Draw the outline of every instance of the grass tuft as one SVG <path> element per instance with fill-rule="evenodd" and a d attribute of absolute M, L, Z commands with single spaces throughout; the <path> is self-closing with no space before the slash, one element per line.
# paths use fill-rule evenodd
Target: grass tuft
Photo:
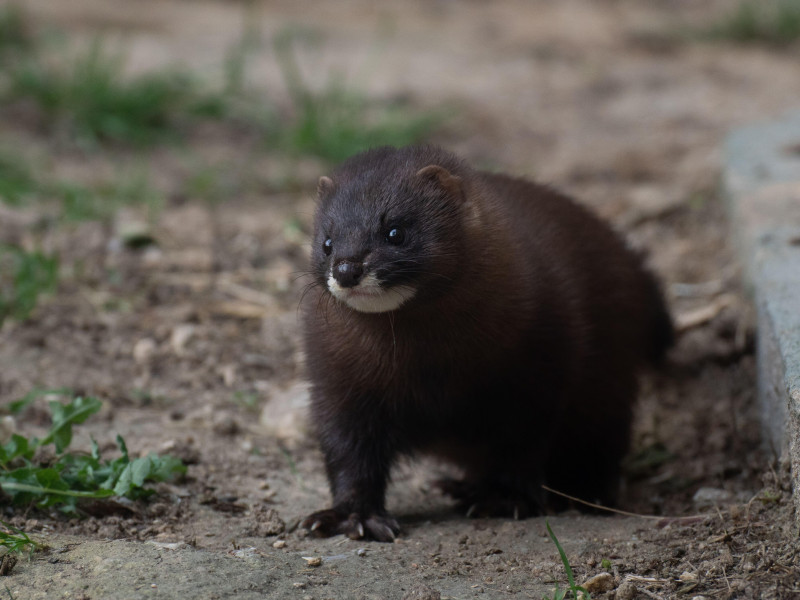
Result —
<path fill-rule="evenodd" d="M 576 600 L 580 597 L 586 600 L 591 600 L 589 593 L 586 589 L 576 584 L 573 571 L 565 552 L 550 526 L 546 519 L 546 528 L 549 536 L 556 546 L 567 575 L 569 588 L 561 591 L 557 584 L 553 593 L 552 600 L 563 600 L 566 596 L 570 591 Z M 543 600 L 551 600 L 545 597 Z"/>
<path fill-rule="evenodd" d="M 383 145 L 401 146 L 420 141 L 429 135 L 442 121 L 442 115 L 437 113 L 414 114 L 402 102 L 379 106 L 369 101 L 363 93 L 346 87 L 340 79 L 334 78 L 319 92 L 313 91 L 303 80 L 293 47 L 295 33 L 288 31 L 277 36 L 275 43 L 276 57 L 291 98 L 295 113 L 293 118 L 277 136 L 289 150 L 301 154 L 311 154 L 327 160 L 337 162 L 371 147 Z"/>
<path fill-rule="evenodd" d="M 32 38 L 29 32 L 29 26 L 22 10 L 17 4 L 10 4 L 0 8 L 0 57 L 12 52 L 28 49 L 32 46 Z"/>
<path fill-rule="evenodd" d="M 41 547 L 41 544 L 33 540 L 24 532 L 1 520 L 0 521 L 0 547 L 4 548 L 7 554 L 25 554 L 32 555 L 34 551 Z"/>
<path fill-rule="evenodd" d="M 109 220 L 122 206 L 140 206 L 145 208 L 149 220 L 153 221 L 164 206 L 164 196 L 151 185 L 146 173 L 142 170 L 118 172 L 111 181 L 105 181 L 91 187 L 65 181 L 55 181 L 48 186 L 50 193 L 61 205 L 61 218 L 65 221 L 72 222 Z"/>
<path fill-rule="evenodd" d="M 742 0 L 734 10 L 726 15 L 717 23 L 708 28 L 703 34 L 712 39 L 727 40 L 745 43 L 762 43 L 778 46 L 787 45 L 800 39 L 800 0 Z"/>
<path fill-rule="evenodd" d="M 218 116 L 221 112 L 218 99 L 201 94 L 195 81 L 187 73 L 176 71 L 159 71 L 125 78 L 123 74 L 125 61 L 123 54 L 108 52 L 97 38 L 85 49 L 65 61 L 43 56 L 41 52 L 33 52 L 11 66 L 7 71 L 8 87 L 6 94 L 10 99 L 24 99 L 34 104 L 46 118 L 50 128 L 58 131 L 65 130 L 71 138 L 94 145 L 107 141 L 143 146 L 177 137 L 181 119 Z"/>
<path fill-rule="evenodd" d="M 160 212 L 164 203 L 164 195 L 153 187 L 144 168 L 130 169 L 118 169 L 113 178 L 90 185 L 85 185 L 74 181 L 58 179 L 48 176 L 46 168 L 33 168 L 19 156 L 7 152 L 0 152 L 0 200 L 13 207 L 25 206 L 33 202 L 56 205 L 59 220 L 63 222 L 98 221 L 110 219 L 123 206 L 142 206 L 152 222 Z M 35 178 L 33 172 L 39 173 Z"/>
<path fill-rule="evenodd" d="M 0 200 L 12 206 L 22 206 L 30 196 L 36 192 L 36 183 L 32 173 L 27 164 L 16 155 L 4 151 L 0 155 Z"/>
<path fill-rule="evenodd" d="M 7 317 L 20 321 L 26 320 L 34 309 L 41 295 L 54 292 L 57 285 L 59 264 L 56 256 L 37 251 L 30 252 L 18 247 L 0 244 L 0 327 Z"/>

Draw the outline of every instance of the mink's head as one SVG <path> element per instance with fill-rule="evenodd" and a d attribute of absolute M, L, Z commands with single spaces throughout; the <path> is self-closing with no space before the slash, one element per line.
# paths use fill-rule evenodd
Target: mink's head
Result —
<path fill-rule="evenodd" d="M 317 282 L 338 300 L 353 310 L 367 313 L 392 312 L 416 298 L 441 293 L 457 278 L 464 245 L 464 223 L 469 169 L 455 156 L 433 146 L 413 146 L 399 149 L 388 147 L 374 149 L 350 158 L 329 177 L 320 177 L 311 256 L 311 267 Z"/>

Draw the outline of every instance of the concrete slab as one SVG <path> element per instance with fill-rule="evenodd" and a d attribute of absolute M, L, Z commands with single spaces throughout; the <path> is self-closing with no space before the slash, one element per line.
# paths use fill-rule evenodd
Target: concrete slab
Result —
<path fill-rule="evenodd" d="M 730 134 L 726 144 L 724 183 L 730 204 L 735 235 L 758 312 L 758 340 L 759 401 L 761 405 L 765 441 L 778 456 L 791 461 L 796 514 L 800 526 L 800 110 L 772 122 L 747 127 Z"/>

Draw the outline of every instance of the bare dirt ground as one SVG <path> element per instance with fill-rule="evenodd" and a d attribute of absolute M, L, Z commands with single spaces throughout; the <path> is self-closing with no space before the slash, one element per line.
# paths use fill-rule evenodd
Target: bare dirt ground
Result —
<path fill-rule="evenodd" d="M 755 397 L 752 318 L 730 242 L 718 183 L 720 142 L 730 128 L 789 110 L 800 97 L 797 47 L 780 50 L 682 39 L 660 33 L 712 20 L 732 3 L 654 0 L 453 2 L 256 2 L 251 13 L 236 2 L 30 0 L 27 4 L 36 20 L 85 36 L 99 31 L 125 42 L 132 72 L 175 63 L 212 73 L 248 18 L 266 39 L 291 25 L 319 32 L 322 42 L 299 52 L 309 82 L 325 81 L 333 70 L 377 98 L 408 97 L 422 109 L 448 106 L 453 116 L 434 138 L 481 166 L 537 177 L 579 198 L 621 229 L 660 275 L 682 333 L 667 369 L 644 380 L 622 508 L 659 519 L 567 513 L 549 518 L 581 581 L 605 570 L 613 574 L 613 587 L 593 598 L 800 598 L 800 563 L 785 467 L 761 447 Z M 0 333 L 0 401 L 9 402 L 37 387 L 65 387 L 106 400 L 102 414 L 79 428 L 75 446 L 88 448 L 89 433 L 107 447 L 120 432 L 133 452 L 172 452 L 190 464 L 187 480 L 162 486 L 156 500 L 115 513 L 71 520 L 52 514 L 4 512 L 4 517 L 57 549 L 20 564 L 4 583 L 14 597 L 122 597 L 401 598 L 415 586 L 421 599 L 424 585 L 446 597 L 540 597 L 567 580 L 541 517 L 522 522 L 465 519 L 430 486 L 440 465 L 402 465 L 389 493 L 389 507 L 399 518 L 404 534 L 394 545 L 308 537 L 296 526 L 301 518 L 329 501 L 319 452 L 303 424 L 301 405 L 306 395 L 296 313 L 316 180 L 325 167 L 313 160 L 294 164 L 260 155 L 246 131 L 235 137 L 211 128 L 193 133 L 189 147 L 210 163 L 252 168 L 256 184 L 235 192 L 213 212 L 197 199 L 168 194 L 186 174 L 184 149 L 156 149 L 147 158 L 148 171 L 170 198 L 153 231 L 159 247 L 141 252 L 119 249 L 118 232 L 90 223 L 57 229 L 45 242 L 71 266 L 58 291 L 25 323 L 7 323 Z M 87 178 L 125 157 L 53 149 L 53 170 Z M 247 77 L 255 85 L 286 95 L 269 43 L 254 55 Z M 41 147 L 48 144 L 28 121 L 5 119 L 0 126 L 3 141 Z M 0 239 L 10 240 L 37 215 L 25 210 L 1 212 Z M 129 546 L 103 540 L 139 540 L 153 571 L 127 572 Z M 35 405 L 17 420 L 27 433 L 47 425 Z M 302 556 L 325 556 L 322 566 L 306 568 Z M 298 186 L 276 186 L 289 168 Z M 171 558 L 169 544 L 187 544 L 180 559 Z M 546 424 L 530 423 L 532 436 Z"/>

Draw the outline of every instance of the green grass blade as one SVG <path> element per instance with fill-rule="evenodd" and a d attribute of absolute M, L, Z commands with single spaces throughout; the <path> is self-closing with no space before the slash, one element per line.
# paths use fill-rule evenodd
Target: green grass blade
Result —
<path fill-rule="evenodd" d="M 546 528 L 549 536 L 556 546 L 568 577 L 568 581 L 571 588 L 575 587 L 575 581 L 572 569 L 565 552 L 551 528 L 548 521 L 546 519 Z"/>
<path fill-rule="evenodd" d="M 0 488 L 8 491 L 27 492 L 42 495 L 57 495 L 80 498 L 105 498 L 115 495 L 112 490 L 101 489 L 97 491 L 88 491 L 62 490 L 20 483 L 8 482 L 0 482 Z"/>

